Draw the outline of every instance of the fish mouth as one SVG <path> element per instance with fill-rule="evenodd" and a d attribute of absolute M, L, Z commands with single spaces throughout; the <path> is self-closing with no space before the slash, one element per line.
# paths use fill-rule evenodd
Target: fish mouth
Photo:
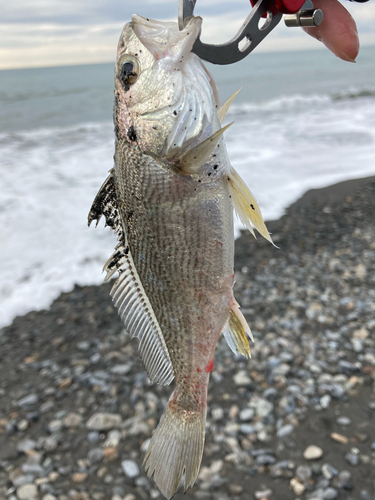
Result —
<path fill-rule="evenodd" d="M 133 15 L 131 23 L 133 29 L 140 42 L 152 53 L 156 60 L 162 59 L 174 68 L 180 68 L 184 64 L 184 60 L 191 52 L 193 46 L 201 31 L 202 19 L 199 17 L 193 17 L 189 19 L 184 29 L 179 31 L 178 22 L 164 22 L 156 20 L 152 20 L 138 15 Z"/>

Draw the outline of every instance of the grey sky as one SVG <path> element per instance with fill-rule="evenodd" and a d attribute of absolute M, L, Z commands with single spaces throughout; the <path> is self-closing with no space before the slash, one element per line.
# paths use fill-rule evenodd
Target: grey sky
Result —
<path fill-rule="evenodd" d="M 114 61 L 116 45 L 123 25 L 135 13 L 152 18 L 173 20 L 177 18 L 177 0 L 139 0 L 135 2 L 126 0 L 17 0 L 0 0 L 0 69 L 23 67 L 32 67 Z M 196 13 L 204 18 L 202 39 L 218 43 L 226 41 L 234 35 L 250 10 L 249 0 L 197 0 Z M 319 48 L 321 44 L 307 36 L 299 29 L 287 29 L 281 22 L 273 32 L 256 50 L 261 51 Z M 364 4 L 357 4 L 344 1 L 344 5 L 351 12 L 357 23 L 362 45 L 375 45 L 375 0 Z"/>

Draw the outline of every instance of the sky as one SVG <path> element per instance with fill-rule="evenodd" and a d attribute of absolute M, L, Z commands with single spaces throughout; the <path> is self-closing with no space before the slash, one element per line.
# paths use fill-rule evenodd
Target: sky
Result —
<path fill-rule="evenodd" d="M 151 18 L 163 20 L 177 20 L 177 0 L 6 0 L 0 0 L 0 69 L 53 66 L 110 62 L 114 61 L 117 43 L 123 26 L 135 13 Z M 248 0 L 197 0 L 195 15 L 201 15 L 203 19 L 202 40 L 207 42 L 224 43 L 234 36 L 249 13 L 250 7 Z M 282 21 L 274 30 L 255 50 L 259 52 L 324 48 L 322 44 L 303 33 L 300 28 L 286 28 Z M 375 45 L 375 0 L 362 4 L 343 1 L 344 6 L 351 12 L 357 23 L 361 45 Z"/>

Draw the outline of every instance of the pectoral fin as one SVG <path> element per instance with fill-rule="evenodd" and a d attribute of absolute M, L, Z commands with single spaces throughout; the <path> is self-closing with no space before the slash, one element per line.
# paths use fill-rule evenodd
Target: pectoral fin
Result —
<path fill-rule="evenodd" d="M 253 340 L 251 332 L 246 320 L 240 310 L 236 301 L 234 303 L 230 312 L 229 318 L 225 328 L 223 331 L 224 336 L 230 348 L 236 355 L 241 354 L 247 358 L 251 358 L 251 354 L 247 336 L 248 336 Z"/>
<path fill-rule="evenodd" d="M 220 108 L 218 112 L 218 117 L 221 124 L 230 106 L 237 95 L 241 89 L 240 87 L 232 96 L 228 98 L 228 99 Z"/>
<path fill-rule="evenodd" d="M 220 138 L 223 134 L 233 123 L 233 122 L 218 130 L 218 131 L 210 136 L 210 137 L 191 149 L 186 153 L 179 159 L 179 164 L 181 172 L 185 174 L 190 175 L 199 173 L 201 166 L 206 162 L 216 146 Z"/>
<path fill-rule="evenodd" d="M 272 239 L 264 222 L 261 211 L 253 195 L 237 172 L 232 168 L 231 172 L 228 178 L 232 195 L 235 210 L 240 220 L 248 229 L 252 233 L 254 237 L 256 237 L 252 225 L 256 228 L 262 236 L 273 244 Z"/>

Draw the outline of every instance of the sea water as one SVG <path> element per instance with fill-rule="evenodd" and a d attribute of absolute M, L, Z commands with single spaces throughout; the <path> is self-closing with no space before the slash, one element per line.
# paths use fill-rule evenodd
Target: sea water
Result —
<path fill-rule="evenodd" d="M 97 65 L 0 71 L 0 327 L 9 324 L 16 315 L 45 308 L 63 291 L 69 291 L 75 285 L 99 284 L 103 281 L 102 266 L 112 252 L 116 242 L 114 234 L 101 222 L 98 228 L 87 228 L 87 215 L 93 200 L 113 163 L 114 139 L 112 120 L 113 82 L 113 63 Z M 375 175 L 375 47 L 362 48 L 356 64 L 349 64 L 337 59 L 327 51 L 313 51 L 252 55 L 236 65 L 220 67 L 210 65 L 223 101 L 239 87 L 243 87 L 226 119 L 236 123 L 224 134 L 231 161 L 256 196 L 266 220 L 275 219 L 282 215 L 286 207 L 311 188 L 323 187 L 347 179 Z M 236 221 L 236 235 L 242 225 Z"/>

